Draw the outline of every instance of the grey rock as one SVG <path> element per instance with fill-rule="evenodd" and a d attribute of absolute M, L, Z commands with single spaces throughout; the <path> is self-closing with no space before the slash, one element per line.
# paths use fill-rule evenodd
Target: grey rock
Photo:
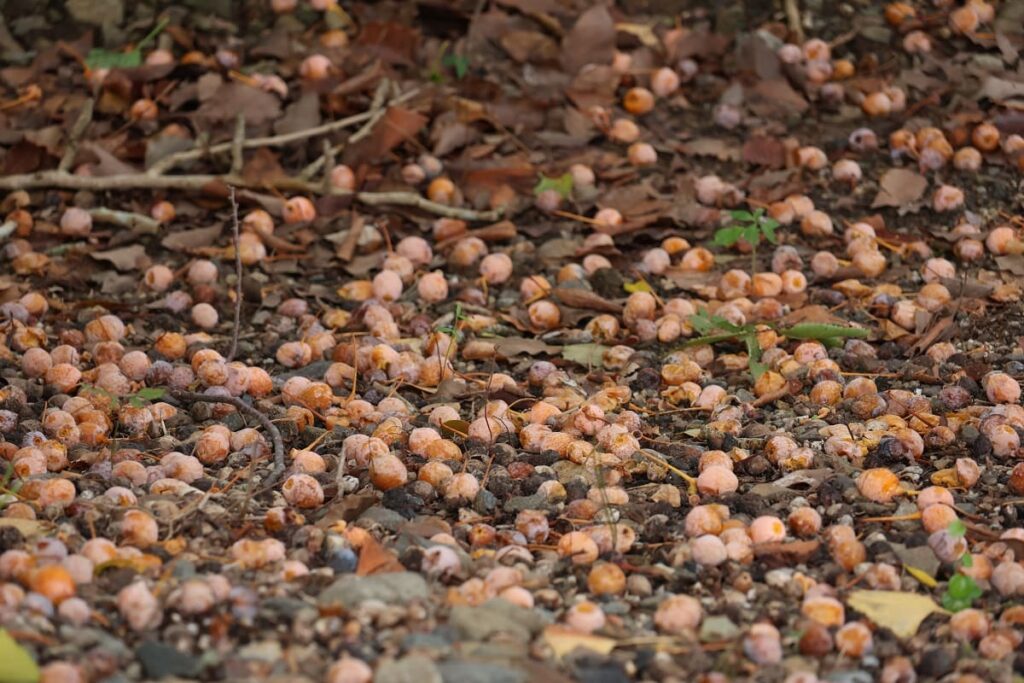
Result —
<path fill-rule="evenodd" d="M 387 661 L 380 664 L 374 675 L 374 683 L 444 683 L 442 676 L 434 662 L 428 658 L 421 656 L 411 655 L 398 660 Z"/>
<path fill-rule="evenodd" d="M 700 640 L 704 642 L 708 642 L 732 640 L 738 636 L 740 632 L 739 627 L 727 617 L 723 616 L 710 616 L 702 621 L 699 633 Z"/>
<path fill-rule="evenodd" d="M 358 517 L 356 525 L 363 528 L 371 528 L 375 526 L 379 526 L 390 532 L 395 533 L 408 520 L 399 513 L 381 505 L 376 505 L 369 508 Z"/>
<path fill-rule="evenodd" d="M 871 683 L 874 679 L 872 675 L 868 672 L 863 670 L 845 670 L 829 673 L 825 680 L 834 683 Z"/>
<path fill-rule="evenodd" d="M 549 504 L 546 498 L 542 495 L 538 494 L 527 496 L 519 496 L 513 497 L 506 501 L 503 506 L 503 510 L 507 513 L 518 512 L 531 509 L 544 510 L 548 508 Z"/>
<path fill-rule="evenodd" d="M 526 642 L 550 621 L 540 612 L 523 608 L 501 599 L 493 599 L 476 607 L 460 605 L 453 608 L 450 615 L 449 622 L 465 640 L 485 640 L 494 635 L 500 634 L 509 636 L 513 639 Z"/>
<path fill-rule="evenodd" d="M 67 0 L 65 6 L 75 21 L 96 26 L 117 25 L 123 21 L 124 7 L 123 0 Z"/>
<path fill-rule="evenodd" d="M 197 677 L 200 671 L 199 662 L 197 658 L 158 641 L 147 640 L 136 649 L 135 654 L 142 666 L 146 678 L 153 679 L 161 679 L 168 676 Z"/>
<path fill-rule="evenodd" d="M 301 600 L 295 598 L 281 597 L 271 597 L 261 601 L 260 606 L 260 610 L 269 614 L 282 616 L 290 618 L 302 610 L 308 608 L 308 604 Z"/>
<path fill-rule="evenodd" d="M 445 683 L 524 683 L 528 678 L 527 672 L 508 666 L 490 663 L 464 661 L 441 662 L 437 667 L 441 674 Z"/>
<path fill-rule="evenodd" d="M 891 543 L 890 546 L 892 550 L 903 564 L 921 569 L 930 576 L 934 577 L 937 573 L 941 565 L 941 562 L 932 549 L 926 545 L 908 548 L 900 544 Z"/>
<path fill-rule="evenodd" d="M 238 656 L 243 659 L 267 662 L 275 662 L 281 660 L 283 655 L 282 647 L 279 641 L 275 640 L 266 640 L 256 642 L 243 646 L 238 649 Z"/>
<path fill-rule="evenodd" d="M 352 609 L 369 600 L 374 600 L 389 604 L 398 604 L 414 600 L 423 600 L 429 596 L 429 586 L 421 575 L 410 572 L 398 572 L 372 576 L 362 577 L 351 575 L 341 577 L 324 590 L 318 597 L 318 607 Z"/>

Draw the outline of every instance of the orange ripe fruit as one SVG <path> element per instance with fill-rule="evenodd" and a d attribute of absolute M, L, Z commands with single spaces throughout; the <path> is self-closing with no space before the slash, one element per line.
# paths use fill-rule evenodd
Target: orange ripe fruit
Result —
<path fill-rule="evenodd" d="M 317 214 L 315 207 L 310 199 L 301 196 L 294 197 L 286 201 L 282 210 L 282 216 L 285 222 L 290 224 L 315 220 Z"/>
<path fill-rule="evenodd" d="M 432 180 L 428 186 L 426 193 L 429 200 L 442 204 L 449 205 L 454 202 L 456 194 L 456 188 L 453 182 L 449 179 L 445 177 L 439 177 Z"/>
<path fill-rule="evenodd" d="M 75 584 L 69 571 L 60 565 L 52 564 L 38 568 L 29 575 L 28 586 L 31 590 L 44 596 L 56 605 L 60 604 L 64 600 L 75 595 L 76 591 Z"/>
<path fill-rule="evenodd" d="M 1000 146 L 1000 133 L 998 128 L 990 123 L 982 123 L 972 131 L 971 138 L 973 145 L 982 151 L 987 152 L 995 151 Z"/>
<path fill-rule="evenodd" d="M 641 87 L 635 87 L 627 91 L 623 99 L 623 108 L 630 113 L 636 115 L 642 115 L 648 113 L 654 108 L 655 100 L 653 93 L 648 89 Z"/>
<path fill-rule="evenodd" d="M 887 503 L 903 491 L 898 478 L 894 473 L 885 468 L 872 468 L 861 473 L 857 480 L 857 486 L 862 495 L 874 502 Z"/>
<path fill-rule="evenodd" d="M 884 14 L 886 21 L 892 26 L 897 27 L 907 20 L 912 19 L 916 16 L 916 9 L 911 5 L 904 2 L 893 2 L 885 6 Z"/>

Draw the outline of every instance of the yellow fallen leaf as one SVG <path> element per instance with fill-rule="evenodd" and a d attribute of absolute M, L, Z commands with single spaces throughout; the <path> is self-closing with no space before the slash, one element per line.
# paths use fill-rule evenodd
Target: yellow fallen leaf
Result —
<path fill-rule="evenodd" d="M 937 605 L 930 597 L 909 592 L 890 591 L 860 590 L 852 593 L 847 600 L 848 606 L 862 613 L 878 626 L 888 628 L 899 638 L 908 638 L 914 635 L 923 621 L 932 613 L 948 614 L 948 612 Z"/>
<path fill-rule="evenodd" d="M 938 583 L 932 576 L 922 569 L 911 565 L 904 564 L 904 569 L 919 582 L 930 588 L 937 587 Z"/>
<path fill-rule="evenodd" d="M 47 521 L 8 517 L 0 518 L 0 528 L 5 527 L 12 527 L 16 529 L 26 538 L 34 537 L 47 531 L 51 526 Z"/>
<path fill-rule="evenodd" d="M 616 647 L 617 641 L 610 638 L 580 633 L 561 626 L 553 625 L 544 629 L 543 636 L 545 641 L 559 659 L 579 647 L 605 655 L 609 654 Z"/>
<path fill-rule="evenodd" d="M 647 281 L 643 279 L 640 279 L 634 282 L 627 282 L 623 284 L 624 290 L 629 293 L 642 292 L 654 292 Z"/>
<path fill-rule="evenodd" d="M 36 683 L 40 678 L 40 672 L 38 666 L 26 650 L 19 645 L 9 634 L 6 630 L 0 629 L 0 661 L 5 662 L 0 669 L 0 683 Z"/>
<path fill-rule="evenodd" d="M 660 47 L 660 43 L 651 26 L 633 23 L 619 23 L 615 25 L 615 29 L 633 35 L 647 47 L 656 49 Z"/>

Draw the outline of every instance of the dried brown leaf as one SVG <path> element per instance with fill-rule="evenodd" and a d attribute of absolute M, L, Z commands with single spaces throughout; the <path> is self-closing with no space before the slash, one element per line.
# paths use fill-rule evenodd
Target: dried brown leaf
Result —
<path fill-rule="evenodd" d="M 592 7 L 580 15 L 573 27 L 562 40 L 562 66 L 568 74 L 576 74 L 584 65 L 591 64 L 607 65 L 611 63 L 615 47 L 615 29 L 613 20 L 605 5 L 599 4 Z"/>
<path fill-rule="evenodd" d="M 887 171 L 879 180 L 880 189 L 872 204 L 872 208 L 885 207 L 896 207 L 905 208 L 921 199 L 928 185 L 927 179 L 919 173 L 908 169 L 895 168 Z"/>

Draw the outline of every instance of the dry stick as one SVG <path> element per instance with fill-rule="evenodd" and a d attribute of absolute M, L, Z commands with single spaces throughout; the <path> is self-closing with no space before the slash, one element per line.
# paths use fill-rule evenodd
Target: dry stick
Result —
<path fill-rule="evenodd" d="M 280 146 L 333 132 L 359 124 L 373 117 L 373 111 L 368 111 L 307 129 L 280 135 L 244 140 L 243 149 Z M 182 151 L 165 157 L 151 166 L 145 174 L 149 176 L 159 176 L 184 162 L 199 159 L 211 155 L 230 151 L 234 142 L 230 141 L 206 147 L 200 147 Z M 412 90 L 390 101 L 389 106 L 407 101 L 418 94 L 419 90 Z"/>
<path fill-rule="evenodd" d="M 315 175 L 323 168 L 325 188 L 329 186 L 330 174 L 333 169 L 335 156 L 347 146 L 359 141 L 369 133 L 376 124 L 384 115 L 389 107 L 404 101 L 406 96 L 399 96 L 388 102 L 384 99 L 391 84 L 387 79 L 383 79 L 375 94 L 370 107 L 365 113 L 370 115 L 364 124 L 355 133 L 342 143 L 331 146 L 327 140 L 324 141 L 324 150 L 320 157 L 309 164 L 300 172 L 299 177 L 307 180 Z"/>
<path fill-rule="evenodd" d="M 431 201 L 415 193 L 402 191 L 386 192 L 350 192 L 335 187 L 324 193 L 322 183 L 314 183 L 292 178 L 281 178 L 271 181 L 251 181 L 240 176 L 205 174 L 165 176 L 141 174 L 123 174 L 107 176 L 80 176 L 58 171 L 43 171 L 34 173 L 0 177 L 0 190 L 24 190 L 54 188 L 71 190 L 116 191 L 144 189 L 199 191 L 208 186 L 223 185 L 260 190 L 271 188 L 276 190 L 340 196 L 352 196 L 357 202 L 370 206 L 403 206 L 416 208 L 435 215 L 471 221 L 497 221 L 503 213 L 497 210 L 482 211 L 450 206 Z"/>
<path fill-rule="evenodd" d="M 225 361 L 229 363 L 234 360 L 237 351 L 240 328 L 240 323 L 243 293 L 242 288 L 242 262 L 240 252 L 240 236 L 238 210 L 238 206 L 235 196 L 235 188 L 230 185 L 229 190 L 230 201 L 232 208 L 233 240 L 235 255 L 236 279 L 236 298 L 234 312 L 234 326 L 232 332 L 231 346 Z"/>
<path fill-rule="evenodd" d="M 244 115 L 240 113 L 236 119 L 236 123 L 235 130 L 232 142 L 231 155 L 232 160 L 230 170 L 231 175 L 237 175 L 241 173 L 244 165 L 244 151 L 246 124 Z M 232 201 L 234 201 L 234 192 L 232 187 Z"/>
<path fill-rule="evenodd" d="M 57 167 L 58 171 L 65 171 L 69 170 L 73 163 L 77 153 L 81 139 L 92 120 L 94 109 L 94 99 L 89 99 L 84 104 L 79 114 L 68 135 L 68 140 L 66 149 Z"/>
<path fill-rule="evenodd" d="M 347 140 L 347 144 L 353 144 L 368 136 L 378 122 L 386 114 L 385 101 L 387 93 L 391 86 L 390 81 L 386 78 L 381 81 L 376 90 L 369 110 L 367 111 L 372 114 L 368 121 Z"/>
<path fill-rule="evenodd" d="M 149 216 L 141 214 L 110 209 L 103 207 L 99 207 L 88 210 L 93 220 L 102 223 L 111 223 L 120 227 L 138 230 L 145 233 L 155 234 L 159 231 L 160 223 Z"/>
<path fill-rule="evenodd" d="M 274 468 L 264 483 L 270 487 L 285 470 L 285 451 L 282 437 L 279 430 L 268 417 L 249 404 L 236 397 L 226 396 L 216 396 L 180 390 L 171 390 L 170 395 L 179 401 L 186 402 L 220 403 L 234 406 L 238 410 L 256 419 L 270 436 L 272 442 L 274 455 Z"/>
<path fill-rule="evenodd" d="M 803 42 L 804 36 L 799 7 L 798 0 L 784 0 L 784 7 L 787 18 L 788 28 L 793 34 L 798 44 Z"/>

